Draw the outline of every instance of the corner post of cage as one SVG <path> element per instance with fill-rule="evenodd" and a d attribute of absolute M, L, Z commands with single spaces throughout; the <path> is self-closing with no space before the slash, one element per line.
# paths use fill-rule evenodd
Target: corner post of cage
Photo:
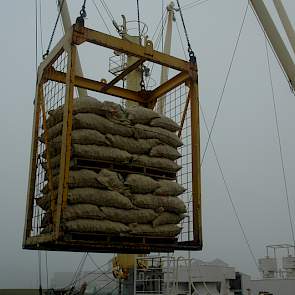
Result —
<path fill-rule="evenodd" d="M 23 247 L 24 247 L 32 229 L 33 209 L 34 203 L 35 187 L 37 166 L 38 140 L 38 134 L 40 123 L 40 91 L 43 86 L 41 80 L 41 76 L 38 71 L 38 76 L 35 93 L 34 106 L 34 113 L 32 131 L 32 137 L 30 157 L 29 172 L 29 179 L 27 195 L 26 208 L 25 222 L 23 238 Z"/>
<path fill-rule="evenodd" d="M 65 49 L 68 55 L 67 63 L 66 84 L 66 89 L 64 109 L 63 118 L 62 141 L 61 153 L 60 166 L 60 170 L 58 192 L 56 211 L 53 216 L 54 232 L 54 239 L 57 240 L 60 234 L 60 230 L 62 211 L 65 207 L 67 202 L 68 188 L 69 170 L 70 166 L 71 146 L 72 119 L 73 101 L 75 77 L 76 62 L 77 50 L 76 46 L 71 42 Z"/>
<path fill-rule="evenodd" d="M 56 195 L 54 194 L 52 178 L 51 162 L 50 149 L 49 138 L 47 125 L 46 116 L 46 111 L 44 95 L 43 87 L 43 83 L 42 82 L 42 87 L 40 87 L 40 96 L 39 96 L 42 115 L 42 123 L 44 132 L 45 142 L 45 151 L 46 155 L 47 171 L 48 183 L 50 198 L 51 215 L 53 215 L 55 211 L 55 207 Z"/>
<path fill-rule="evenodd" d="M 194 241 L 202 248 L 202 226 L 201 203 L 201 171 L 200 148 L 200 130 L 199 107 L 199 100 L 198 79 L 197 72 L 196 76 L 191 78 L 190 85 L 190 89 L 189 93 L 191 106 L 191 120 L 192 154 L 192 188 L 193 210 L 193 229 Z"/>

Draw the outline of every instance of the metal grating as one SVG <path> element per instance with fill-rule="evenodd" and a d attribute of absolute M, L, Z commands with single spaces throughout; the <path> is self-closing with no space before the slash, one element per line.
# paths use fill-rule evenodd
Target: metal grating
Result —
<path fill-rule="evenodd" d="M 177 174 L 177 182 L 181 184 L 186 190 L 180 197 L 185 203 L 187 208 L 187 215 L 181 223 L 182 230 L 177 241 L 184 242 L 193 240 L 193 215 L 192 192 L 192 151 L 191 147 L 192 143 L 191 138 L 191 113 L 190 104 L 189 104 L 186 115 L 181 135 L 181 138 L 183 142 L 183 146 L 179 148 L 179 152 L 183 156 L 176 162 L 183 167 Z M 188 93 L 189 88 L 182 84 L 166 95 L 164 114 L 168 117 L 175 121 L 176 123 L 180 124 L 182 116 L 184 111 Z"/>
<path fill-rule="evenodd" d="M 42 190 L 47 183 L 45 171 L 42 165 L 45 163 L 44 155 L 45 153 L 45 144 L 38 141 L 38 151 L 36 176 L 35 185 L 35 189 L 33 209 L 32 227 L 32 231 L 31 236 L 36 236 L 40 234 L 42 230 L 41 223 L 45 213 L 36 203 L 37 199 L 43 196 Z M 48 117 L 48 113 L 53 110 L 61 106 L 65 103 L 66 84 L 50 81 L 50 80 L 43 84 L 43 92 L 46 117 Z M 64 51 L 56 60 L 52 66 L 53 66 L 56 71 L 66 72 L 67 68 L 67 53 Z M 41 109 L 39 120 L 39 124 L 38 137 L 40 137 L 44 131 L 43 128 L 43 115 Z"/>

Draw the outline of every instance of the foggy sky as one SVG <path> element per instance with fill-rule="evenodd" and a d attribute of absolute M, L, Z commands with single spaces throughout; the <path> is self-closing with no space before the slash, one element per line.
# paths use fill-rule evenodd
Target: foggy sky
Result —
<path fill-rule="evenodd" d="M 233 66 L 212 137 L 214 143 L 242 223 L 257 258 L 265 256 L 265 244 L 291 243 L 290 228 L 285 197 L 270 85 L 268 75 L 264 36 L 251 10 L 249 10 Z M 35 81 L 35 28 L 34 1 L 3 1 L 0 21 L 1 33 L 1 48 L 0 65 L 1 85 L 0 132 L 1 136 L 0 171 L 1 186 L 0 209 L 0 288 L 18 287 L 27 288 L 37 287 L 38 278 L 37 251 L 25 251 L 21 249 L 25 211 L 26 193 L 27 189 Z M 203 4 L 184 11 L 185 18 L 193 49 L 196 53 L 199 67 L 200 98 L 209 126 L 211 126 L 246 4 L 247 0 L 210 0 Z M 236 221 L 211 148 L 209 147 L 202 169 L 203 219 L 204 250 L 200 252 L 196 252 L 191 255 L 199 259 L 212 260 L 218 257 L 241 271 L 257 277 L 258 273 L 252 260 L 239 227 Z M 274 84 L 292 214 L 294 219 L 295 195 L 295 142 L 294 131 L 295 100 L 274 57 L 271 52 L 271 66 Z M 88 49 L 82 49 L 80 53 L 84 70 L 97 79 L 109 77 L 104 70 L 108 65 L 108 57 L 112 52 L 86 54 Z M 83 254 L 60 253 L 50 252 L 48 256 L 49 273 L 75 270 Z M 47 46 L 57 13 L 54 1 L 42 0 L 43 48 Z M 150 37 L 161 16 L 161 2 L 156 0 L 141 1 L 142 18 L 149 26 Z M 129 19 L 136 19 L 136 2 L 130 0 L 120 1 L 110 0 L 108 2 L 115 18 L 120 24 L 122 12 Z M 88 13 L 87 26 L 107 32 L 91 1 L 88 1 Z M 174 26 L 173 54 L 183 57 L 176 29 Z M 74 0 L 68 1 L 73 19 L 77 16 L 82 1 Z M 284 0 L 287 9 L 294 26 L 295 3 L 291 0 Z M 93 256 L 99 264 L 105 263 L 112 255 L 100 254 Z M 207 135 L 202 122 L 202 144 L 206 143 Z M 59 25 L 57 37 L 55 43 L 61 35 L 61 29 Z M 39 47 L 38 52 L 38 62 L 42 59 Z M 110 22 L 106 17 L 109 26 L 115 34 Z M 177 15 L 178 23 L 181 27 L 179 15 Z M 182 0 L 183 4 L 191 2 Z M 274 16 L 273 7 L 269 5 Z M 268 5 L 273 1 L 266 0 Z"/>

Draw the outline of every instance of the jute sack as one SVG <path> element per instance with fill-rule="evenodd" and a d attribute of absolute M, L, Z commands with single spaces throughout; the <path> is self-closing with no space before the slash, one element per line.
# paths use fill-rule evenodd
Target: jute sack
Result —
<path fill-rule="evenodd" d="M 160 127 L 164 129 L 168 130 L 172 132 L 175 132 L 179 130 L 180 128 L 180 126 L 175 122 L 171 119 L 167 117 L 163 116 L 159 117 L 161 118 L 156 118 L 151 120 L 150 125 L 154 127 Z"/>
<path fill-rule="evenodd" d="M 141 193 L 139 194 L 151 193 L 155 191 L 159 186 L 158 182 L 150 177 L 142 175 L 136 174 L 129 174 L 126 179 L 125 184 L 127 186 L 128 186 L 132 194 L 133 193 Z"/>
<path fill-rule="evenodd" d="M 154 227 L 161 226 L 159 225 L 172 224 L 177 224 L 182 220 L 183 220 L 185 216 L 182 214 L 178 214 L 167 212 L 163 212 L 159 214 L 159 216 L 155 219 L 154 219 L 152 223 Z"/>
<path fill-rule="evenodd" d="M 151 225 L 147 224 L 131 224 L 129 227 L 131 231 L 130 230 L 130 234 L 134 235 L 143 236 L 153 236 L 158 237 L 156 236 L 167 237 L 174 237 L 178 235 L 181 231 L 181 228 L 174 224 L 170 224 L 162 225 L 155 227 Z"/>
<path fill-rule="evenodd" d="M 151 157 L 144 155 L 134 155 L 133 158 L 132 163 L 136 165 L 140 165 L 146 167 L 156 168 L 161 169 L 165 171 L 176 172 L 180 170 L 181 168 L 182 167 L 175 162 L 171 160 L 165 158 L 161 158 Z"/>
<path fill-rule="evenodd" d="M 115 134 L 124 136 L 129 137 L 133 137 L 133 131 L 131 127 L 120 123 L 116 123 L 106 118 L 93 113 L 79 113 L 74 115 L 72 121 L 72 130 L 81 129 L 86 129 L 95 130 L 104 134 Z M 58 136 L 62 135 L 63 122 L 60 122 L 48 128 L 48 140 L 50 141 L 54 138 Z M 43 144 L 45 141 L 45 135 L 46 134 L 42 133 L 39 139 Z"/>
<path fill-rule="evenodd" d="M 101 233 L 106 233 L 110 234 L 112 233 L 116 234 L 121 233 L 125 233 L 129 231 L 129 227 L 123 224 L 118 222 L 114 222 L 107 220 L 103 220 L 83 219 L 79 219 L 75 220 L 69 221 L 65 223 L 65 231 L 76 232 Z"/>
<path fill-rule="evenodd" d="M 155 218 L 157 218 L 158 214 L 156 214 L 154 210 L 148 209 L 144 209 L 134 210 L 136 209 L 126 210 L 109 207 L 101 207 L 101 211 L 105 214 L 105 219 L 113 221 L 117 221 L 121 222 L 125 224 L 135 223 L 139 223 L 143 224 L 152 222 Z"/>
<path fill-rule="evenodd" d="M 110 190 L 114 190 L 116 191 L 123 192 L 128 189 L 124 186 L 124 180 L 122 176 L 119 173 L 111 171 L 106 169 L 102 169 L 98 174 L 97 180 L 105 187 Z"/>
<path fill-rule="evenodd" d="M 159 183 L 159 187 L 155 190 L 154 194 L 156 195 L 163 196 L 177 196 L 182 194 L 185 190 L 185 188 L 178 183 L 173 181 L 167 180 L 159 180 L 158 183 Z"/>
<path fill-rule="evenodd" d="M 181 157 L 181 155 L 177 150 L 177 149 L 172 147 L 168 145 L 158 145 L 156 146 L 155 146 L 151 149 L 150 154 L 151 157 L 162 157 L 167 158 L 174 161 L 175 160 Z"/>
<path fill-rule="evenodd" d="M 103 108 L 103 104 L 101 102 L 94 98 L 87 96 L 83 97 L 80 97 L 73 100 L 73 114 L 82 113 L 93 113 L 101 115 L 104 115 L 105 112 Z M 62 121 L 63 119 L 64 105 L 61 106 L 54 110 L 49 111 L 49 116 L 47 120 L 47 127 L 49 128 Z"/>
<path fill-rule="evenodd" d="M 90 204 L 98 206 L 108 206 L 117 208 L 122 209 L 130 209 L 134 208 L 134 207 L 129 199 L 118 192 L 114 191 L 95 189 L 97 188 L 77 188 L 69 191 L 68 196 L 68 204 Z"/>
<path fill-rule="evenodd" d="M 120 135 L 126 137 L 132 137 L 133 135 L 133 131 L 131 127 L 132 126 L 127 126 L 123 124 L 116 123 L 101 116 L 95 114 L 85 113 L 81 113 L 76 115 L 73 117 L 73 129 L 91 129 L 96 130 L 104 134 L 109 134 Z"/>
<path fill-rule="evenodd" d="M 80 170 L 70 170 L 68 184 L 69 188 L 81 188 L 85 187 L 100 188 L 105 188 L 105 186 L 99 181 L 97 173 L 91 170 L 86 169 L 82 169 Z M 52 178 L 53 185 L 53 188 L 56 189 L 58 188 L 59 180 L 59 175 L 58 175 Z M 41 191 L 43 194 L 47 194 L 49 191 L 49 187 L 48 182 Z"/>
<path fill-rule="evenodd" d="M 152 119 L 160 117 L 160 115 L 156 112 L 153 111 L 153 110 L 139 106 L 132 106 L 126 108 L 126 111 L 128 115 L 128 119 L 132 122 L 130 123 L 136 124 L 140 123 L 141 124 L 149 124 Z"/>
<path fill-rule="evenodd" d="M 160 143 L 159 140 L 155 139 L 136 139 L 129 137 L 125 137 L 118 135 L 114 135 L 108 134 L 107 133 L 106 138 L 109 144 L 110 145 L 117 148 L 124 150 L 132 154 L 142 154 L 149 153 L 152 148 L 153 147 Z"/>
<path fill-rule="evenodd" d="M 77 129 L 72 131 L 71 141 L 73 145 L 74 144 L 96 145 L 100 146 L 101 145 L 106 146 L 110 145 L 106 139 L 105 135 L 100 132 L 96 130 L 86 129 Z M 61 144 L 62 140 L 62 136 L 58 136 L 52 140 L 52 144 Z"/>
<path fill-rule="evenodd" d="M 165 129 L 157 127 L 153 127 L 140 124 L 136 124 L 134 127 L 134 134 L 136 138 L 144 138 L 142 139 L 155 138 L 160 140 L 160 141 L 169 145 L 176 148 L 182 146 L 183 144 L 180 138 L 174 133 Z"/>
<path fill-rule="evenodd" d="M 178 214 L 185 213 L 187 212 L 186 207 L 184 202 L 180 199 L 176 197 L 168 197 L 170 196 L 165 197 L 157 196 L 150 194 L 135 194 L 132 199 L 132 203 L 136 206 L 140 208 L 153 209 L 157 212 L 160 208 L 163 208 L 165 212 L 166 211 Z"/>
<path fill-rule="evenodd" d="M 100 220 L 105 219 L 105 216 L 101 210 L 97 206 L 90 204 L 78 204 L 76 205 L 68 206 L 64 209 L 63 214 L 63 220 L 67 221 L 72 220 L 79 219 L 77 218 L 90 219 L 95 219 Z"/>
<path fill-rule="evenodd" d="M 105 161 L 120 162 L 129 162 L 132 158 L 131 154 L 130 154 L 126 151 L 121 150 L 116 148 L 102 146 L 92 145 L 85 145 L 76 144 L 72 145 L 72 155 L 76 157 L 84 158 L 89 159 Z"/>

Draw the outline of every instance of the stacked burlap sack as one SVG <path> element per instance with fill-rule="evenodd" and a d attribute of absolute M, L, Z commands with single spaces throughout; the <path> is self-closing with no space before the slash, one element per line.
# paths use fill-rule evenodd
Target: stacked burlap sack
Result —
<path fill-rule="evenodd" d="M 184 203 L 178 196 L 184 192 L 184 188 L 175 181 L 142 175 L 123 172 L 118 173 L 107 169 L 96 170 L 86 169 L 79 169 L 71 165 L 69 176 L 67 206 L 62 215 L 62 223 L 65 231 L 78 232 L 118 234 L 126 234 L 142 236 L 154 236 L 173 237 L 178 235 L 181 229 L 178 225 L 186 212 L 186 207 Z M 138 106 L 131 107 L 124 109 L 119 105 L 111 102 L 102 102 L 90 97 L 74 99 L 73 114 L 71 157 L 101 161 L 109 161 L 117 163 L 147 167 L 169 172 L 176 172 L 181 168 L 175 161 L 181 156 L 177 150 L 182 144 L 175 132 L 180 128 L 174 121 L 151 110 Z M 43 196 L 35 201 L 46 212 L 41 225 L 46 233 L 50 229 L 51 217 L 50 206 L 52 199 L 56 200 L 59 177 L 59 170 L 63 113 L 63 106 L 49 113 L 47 120 L 50 162 L 53 177 L 52 181 L 54 193 L 51 199 L 48 182 L 42 190 Z M 44 151 L 42 165 L 45 170 L 45 177 L 48 176 L 46 157 L 46 151 Z M 45 143 L 44 132 L 40 137 L 40 142 Z"/>

